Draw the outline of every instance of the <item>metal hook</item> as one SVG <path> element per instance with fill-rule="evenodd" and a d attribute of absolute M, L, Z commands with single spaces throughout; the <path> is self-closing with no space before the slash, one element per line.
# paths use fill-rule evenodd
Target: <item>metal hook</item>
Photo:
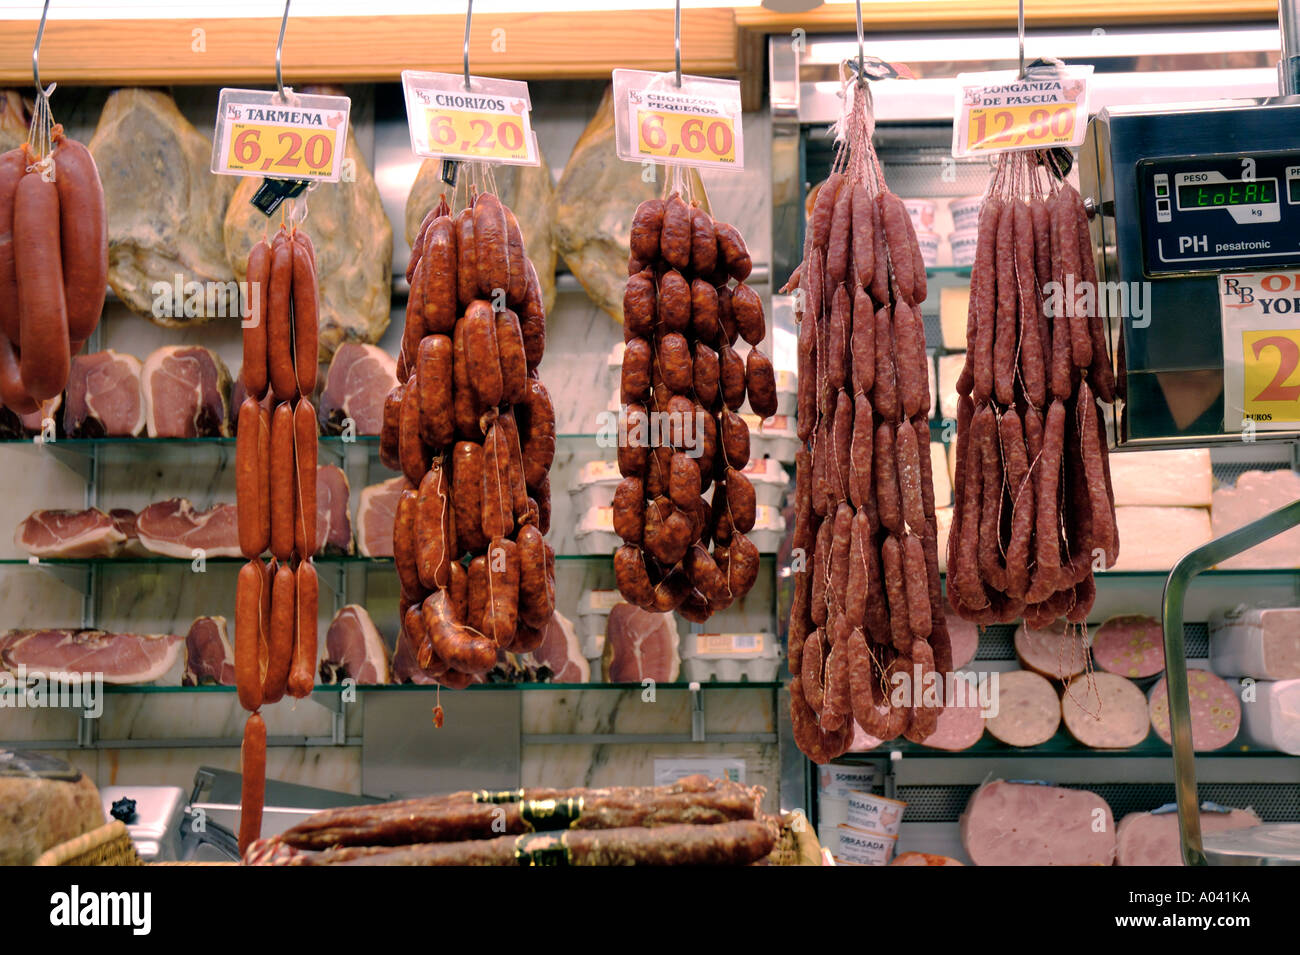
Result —
<path fill-rule="evenodd" d="M 467 92 L 471 90 L 469 60 L 470 38 L 473 0 L 467 0 L 467 7 L 464 38 L 463 54 L 464 87 Z"/>
<path fill-rule="evenodd" d="M 1025 60 L 1025 23 L 1024 0 L 1019 0 L 1018 5 L 1018 30 L 1019 52 L 1019 70 L 1018 79 L 1024 79 L 1026 75 Z"/>
<path fill-rule="evenodd" d="M 861 0 L 856 0 L 856 23 L 858 47 L 858 70 L 857 83 L 859 87 L 867 87 L 865 68 L 864 43 L 864 32 L 862 14 L 862 5 Z"/>
<path fill-rule="evenodd" d="M 681 0 L 676 0 L 674 20 L 675 42 L 675 77 L 676 87 L 680 89 L 682 85 L 681 52 Z"/>
<path fill-rule="evenodd" d="M 32 54 L 32 64 L 34 83 L 39 97 L 44 94 L 39 73 L 39 53 L 49 9 L 50 0 L 44 0 L 43 11 L 39 23 Z"/>
<path fill-rule="evenodd" d="M 288 102 L 282 78 L 282 54 L 291 0 L 285 0 L 285 6 L 275 53 L 275 64 L 277 88 L 282 102 Z"/>

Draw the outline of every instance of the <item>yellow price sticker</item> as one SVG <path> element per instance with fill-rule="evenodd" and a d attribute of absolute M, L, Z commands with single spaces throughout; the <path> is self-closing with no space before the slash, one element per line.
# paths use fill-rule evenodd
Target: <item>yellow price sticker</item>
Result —
<path fill-rule="evenodd" d="M 1244 415 L 1252 421 L 1300 421 L 1300 329 L 1287 329 L 1242 331 L 1244 369 Z"/>
<path fill-rule="evenodd" d="M 643 155 L 666 158 L 675 158 L 681 161 L 701 161 L 732 164 L 736 161 L 734 120 L 730 117 L 714 115 L 682 113 L 644 109 L 636 109 L 637 150 Z"/>
<path fill-rule="evenodd" d="M 264 173 L 271 177 L 288 179 L 330 175 L 334 161 L 338 132 L 332 128 L 313 128 L 232 121 L 229 126 L 226 164 L 231 171 Z"/>
<path fill-rule="evenodd" d="M 480 112 L 446 109 L 426 108 L 426 125 L 430 149 L 441 153 L 458 155 L 481 160 L 519 160 L 528 158 L 526 131 L 523 116 L 515 113 Z"/>
<path fill-rule="evenodd" d="M 979 107 L 970 109 L 967 119 L 967 147 L 969 151 L 1010 149 L 1019 147 L 1028 148 L 1047 148 L 1072 143 L 1075 133 L 1077 103 L 1069 102 L 1044 105 L 1002 106 L 989 108 Z"/>

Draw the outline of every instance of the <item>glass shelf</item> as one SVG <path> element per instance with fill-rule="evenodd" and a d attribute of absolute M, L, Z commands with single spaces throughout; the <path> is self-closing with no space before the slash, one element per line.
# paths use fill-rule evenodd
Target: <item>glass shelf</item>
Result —
<path fill-rule="evenodd" d="M 972 266 L 968 265 L 962 266 L 944 266 L 926 267 L 927 276 L 932 277 L 954 276 L 958 277 L 969 278 L 972 271 Z"/>
<path fill-rule="evenodd" d="M 508 690 L 553 690 L 566 691 L 587 690 L 610 691 L 643 691 L 642 683 L 525 683 L 495 682 L 471 685 L 467 690 L 478 692 Z M 105 684 L 105 693 L 117 695 L 141 695 L 186 693 L 209 694 L 235 694 L 236 688 L 232 686 L 205 685 L 192 687 L 173 685 L 133 685 Z M 395 692 L 435 692 L 440 688 L 436 685 L 400 684 L 347 686 L 363 694 Z M 776 690 L 784 685 L 779 682 L 726 682 L 712 681 L 698 683 L 700 691 L 747 689 Z M 692 685 L 686 682 L 656 683 L 655 691 L 672 690 L 690 691 Z M 315 685 L 312 693 L 335 694 L 343 692 L 344 685 Z M 442 692 L 458 692 L 442 687 Z"/>
<path fill-rule="evenodd" d="M 1172 758 L 1171 748 L 1152 731 L 1138 746 L 1118 749 L 1096 749 L 1080 743 L 1062 729 L 1051 739 L 1035 747 L 1013 747 L 994 738 L 987 732 L 972 746 L 966 750 L 950 751 L 932 748 L 903 739 L 884 744 L 870 751 L 846 753 L 836 760 L 843 762 L 858 762 L 889 757 L 892 752 L 918 757 L 936 758 L 989 757 L 1094 757 Z M 1244 743 L 1236 742 L 1217 751 L 1197 751 L 1197 758 L 1244 757 L 1277 757 L 1287 755 L 1277 751 L 1252 747 Z"/>

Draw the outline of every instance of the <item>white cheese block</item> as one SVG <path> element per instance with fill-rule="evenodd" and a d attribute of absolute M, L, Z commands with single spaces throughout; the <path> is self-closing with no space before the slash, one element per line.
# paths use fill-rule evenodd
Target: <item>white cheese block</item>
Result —
<path fill-rule="evenodd" d="M 1221 488 L 1213 492 L 1212 517 L 1214 536 L 1221 536 L 1300 498 L 1300 476 L 1291 470 L 1282 469 L 1271 471 L 1251 471 L 1243 473 L 1232 488 Z M 1222 569 L 1300 567 L 1300 527 L 1296 527 L 1218 565 Z"/>
<path fill-rule="evenodd" d="M 930 445 L 931 467 L 934 490 L 935 508 L 951 507 L 953 503 L 946 448 L 943 443 L 931 441 Z"/>
<path fill-rule="evenodd" d="M 1142 451 L 1111 453 L 1110 468 L 1116 506 L 1142 505 L 1204 507 L 1210 506 L 1213 487 L 1209 449 Z"/>
<path fill-rule="evenodd" d="M 1211 669 L 1217 674 L 1226 677 L 1249 677 L 1261 680 L 1287 680 L 1300 678 L 1300 608 L 1253 608 L 1242 605 L 1227 611 L 1213 611 L 1209 617 Z"/>
<path fill-rule="evenodd" d="M 970 292 L 968 283 L 954 286 L 947 286 L 940 289 L 940 317 L 942 341 L 945 348 L 952 350 L 965 350 L 967 346 L 967 322 Z"/>
<path fill-rule="evenodd" d="M 1253 746 L 1300 756 L 1300 679 L 1256 683 L 1253 688 L 1255 695 L 1254 700 L 1243 702 L 1243 728 L 1245 736 Z"/>
<path fill-rule="evenodd" d="M 938 395 L 937 402 L 942 418 L 956 419 L 958 401 L 957 382 L 966 360 L 965 353 L 941 355 L 938 360 Z"/>
<path fill-rule="evenodd" d="M 1189 551 L 1211 540 L 1211 525 L 1209 512 L 1202 508 L 1182 507 L 1129 506 L 1116 508 L 1116 517 L 1120 541 L 1120 552 L 1115 566 L 1108 569 L 1118 571 L 1147 570 L 1168 570 Z"/>

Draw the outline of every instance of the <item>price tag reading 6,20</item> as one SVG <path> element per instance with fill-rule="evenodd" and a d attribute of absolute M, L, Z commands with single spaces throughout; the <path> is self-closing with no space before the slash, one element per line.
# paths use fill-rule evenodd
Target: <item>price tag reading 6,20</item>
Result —
<path fill-rule="evenodd" d="M 959 75 L 952 155 L 957 157 L 1017 150 L 1044 149 L 1081 144 L 1086 133 L 1087 113 L 1087 80 L 1092 67 L 1033 68 L 1022 80 L 1014 71 Z"/>
<path fill-rule="evenodd" d="M 402 73 L 412 147 L 417 156 L 534 166 L 539 164 L 535 139 L 530 126 L 531 106 L 527 83 L 472 76 L 467 90 L 463 75 L 445 74 L 407 70 Z"/>
<path fill-rule="evenodd" d="M 674 75 L 631 70 L 613 70 L 617 152 L 620 158 L 630 161 L 655 160 L 683 166 L 737 168 L 743 167 L 743 136 L 739 87 L 736 81 L 683 75 L 679 86 Z"/>
<path fill-rule="evenodd" d="M 336 182 L 340 179 L 350 112 L 350 98 L 321 95 L 296 95 L 288 89 L 286 102 L 277 92 L 223 89 L 220 96 L 211 168 L 215 173 L 292 180 L 318 180 Z"/>

